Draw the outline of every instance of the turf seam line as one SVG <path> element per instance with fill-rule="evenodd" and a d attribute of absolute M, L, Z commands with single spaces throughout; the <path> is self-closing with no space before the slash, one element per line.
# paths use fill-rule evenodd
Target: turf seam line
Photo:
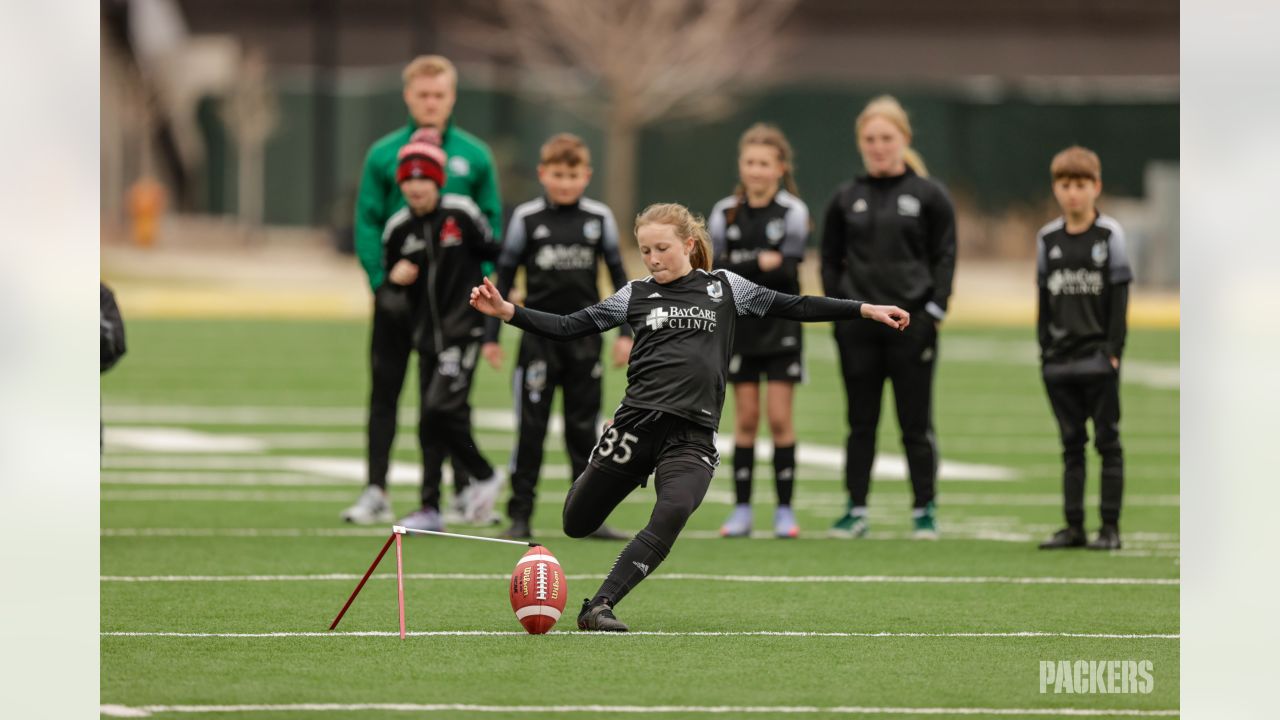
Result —
<path fill-rule="evenodd" d="M 827 576 L 819 575 L 795 576 L 741 575 L 693 573 L 670 573 L 652 576 L 649 581 L 708 581 L 750 583 L 773 583 L 964 584 L 1143 586 L 1180 586 L 1180 578 L 1108 578 L 961 576 L 900 576 L 878 575 L 850 576 Z M 362 575 L 347 573 L 295 575 L 166 575 L 144 576 L 101 576 L 100 582 L 139 583 L 190 582 L 289 582 L 358 580 Z M 481 581 L 508 580 L 510 575 L 493 573 L 405 573 L 405 579 Z M 592 574 L 570 574 L 565 577 L 570 580 L 599 580 L 604 575 Z M 394 574 L 383 573 L 374 575 L 370 579 L 394 579 Z"/>
<path fill-rule="evenodd" d="M 1142 640 L 1180 640 L 1180 634 L 1151 633 L 1086 633 L 1027 631 L 1005 632 L 958 632 L 948 633 L 902 632 L 774 631 L 635 631 L 627 633 L 590 633 L 575 631 L 552 631 L 545 636 L 572 637 L 772 637 L 795 638 L 971 638 L 975 639 L 1054 638 Z M 289 631 L 233 633 L 227 632 L 102 631 L 99 635 L 107 637 L 210 638 L 248 639 L 253 638 L 399 637 L 399 631 Z M 406 636 L 421 637 L 529 637 L 525 631 L 449 630 L 445 631 L 407 631 Z"/>
<path fill-rule="evenodd" d="M 345 704 L 300 703 L 296 704 L 224 705 L 159 705 L 141 706 L 101 705 L 101 714 L 111 717 L 146 717 L 158 713 L 192 713 L 279 712 L 367 711 L 513 713 L 540 713 L 649 714 L 672 713 L 727 714 L 831 714 L 864 715 L 885 714 L 953 716 L 976 715 L 1025 716 L 1100 716 L 1165 717 L 1178 716 L 1181 712 L 1176 709 L 1028 708 L 933 707 L 927 708 L 855 706 L 732 706 L 620 705 L 510 705 L 379 703 Z"/>

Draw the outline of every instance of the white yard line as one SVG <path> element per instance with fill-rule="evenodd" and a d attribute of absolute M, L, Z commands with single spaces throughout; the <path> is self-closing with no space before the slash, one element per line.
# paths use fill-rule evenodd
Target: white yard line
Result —
<path fill-rule="evenodd" d="M 634 631 L 626 633 L 592 633 L 577 631 L 553 631 L 547 635 L 560 637 L 741 637 L 830 638 L 940 638 L 975 639 L 1056 638 L 1146 640 L 1180 640 L 1180 634 L 1143 633 L 1080 633 L 1029 631 L 1007 632 L 964 632 L 942 633 L 909 632 L 739 631 Z M 399 637 L 398 631 L 271 632 L 249 633 L 117 631 L 104 631 L 99 634 L 105 637 L 225 638 L 330 638 L 353 637 Z M 423 637 L 527 637 L 528 633 L 520 631 L 497 631 L 462 630 L 458 631 L 407 631 L 406 636 Z"/>
<path fill-rule="evenodd" d="M 741 583 L 833 584 L 1004 584 L 1021 585 L 1180 586 L 1180 580 L 1176 578 L 1052 577 L 843 575 L 813 575 L 791 576 L 749 575 L 694 573 L 670 573 L 651 576 L 650 581 L 707 581 Z M 207 582 L 295 582 L 359 580 L 363 575 L 346 573 L 322 574 L 258 575 L 164 575 L 142 576 L 101 576 L 101 582 L 136 583 Z M 405 579 L 420 580 L 507 581 L 510 575 L 493 573 L 405 573 Z M 603 575 L 578 574 L 566 576 L 573 580 L 600 580 Z M 373 575 L 371 579 L 393 580 L 396 575 L 386 572 Z"/>
<path fill-rule="evenodd" d="M 585 713 L 598 716 L 614 714 L 667 714 L 678 713 L 732 715 L 755 714 L 798 714 L 952 716 L 990 715 L 1024 717 L 1036 716 L 1099 717 L 1177 717 L 1180 710 L 1044 708 L 912 707 L 838 706 L 760 706 L 608 705 L 514 705 L 387 703 L 300 703 L 292 704 L 197 705 L 151 705 L 143 706 L 101 705 L 100 714 L 110 717 L 149 717 L 155 714 L 296 712 L 406 712 L 505 713 L 539 713 L 544 714 Z"/>

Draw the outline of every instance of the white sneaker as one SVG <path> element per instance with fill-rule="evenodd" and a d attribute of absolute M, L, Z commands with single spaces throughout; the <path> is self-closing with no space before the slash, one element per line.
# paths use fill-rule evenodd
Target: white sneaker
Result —
<path fill-rule="evenodd" d="M 387 495 L 384 489 L 374 485 L 368 485 L 355 503 L 341 512 L 339 517 L 344 521 L 360 525 L 369 525 L 379 523 L 391 523 L 395 517 Z"/>
<path fill-rule="evenodd" d="M 506 476 L 503 470 L 495 467 L 493 475 L 489 479 L 481 480 L 473 478 L 467 489 L 468 495 L 463 512 L 468 522 L 479 525 L 489 524 L 494 514 L 494 509 L 499 496 L 506 481 Z"/>

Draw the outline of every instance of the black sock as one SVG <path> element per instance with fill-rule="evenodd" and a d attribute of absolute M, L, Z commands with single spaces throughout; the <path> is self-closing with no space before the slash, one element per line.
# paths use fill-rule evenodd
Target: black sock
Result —
<path fill-rule="evenodd" d="M 791 505 L 794 485 L 795 465 L 795 444 L 788 446 L 774 446 L 773 462 L 775 473 L 775 485 L 779 506 L 787 506 Z"/>
<path fill-rule="evenodd" d="M 604 582 L 592 600 L 591 605 L 607 602 L 611 607 L 617 605 L 631 590 L 656 569 L 668 554 L 669 548 L 655 535 L 646 529 L 640 531 L 636 536 L 620 553 Z"/>
<path fill-rule="evenodd" d="M 736 504 L 749 504 L 751 499 L 754 464 L 754 446 L 735 447 L 733 461 Z"/>

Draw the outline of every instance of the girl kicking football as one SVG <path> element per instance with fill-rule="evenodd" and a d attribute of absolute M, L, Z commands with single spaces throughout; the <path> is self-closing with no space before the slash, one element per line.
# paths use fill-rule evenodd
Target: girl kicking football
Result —
<path fill-rule="evenodd" d="M 615 617 L 612 609 L 666 558 L 684 525 L 705 496 L 719 459 L 714 440 L 723 406 L 727 371 L 738 316 L 775 317 L 806 321 L 829 321 L 863 317 L 902 331 L 909 325 L 909 314 L 899 308 L 849 300 L 782 294 L 750 282 L 727 270 L 710 271 L 711 250 L 704 222 L 679 204 L 655 204 L 636 218 L 635 233 L 649 276 L 629 283 L 604 301 L 569 315 L 542 313 L 508 303 L 488 279 L 471 291 L 470 303 L 477 310 L 533 333 L 562 341 L 601 333 L 627 322 L 635 331 L 625 395 L 612 424 L 596 444 L 586 470 L 575 480 L 566 497 L 562 520 L 566 535 L 581 539 L 596 529 L 626 496 L 654 475 L 657 499 L 648 523 L 623 550 L 595 596 L 584 600 L 577 624 L 582 630 L 625 632 L 629 628 Z"/>

